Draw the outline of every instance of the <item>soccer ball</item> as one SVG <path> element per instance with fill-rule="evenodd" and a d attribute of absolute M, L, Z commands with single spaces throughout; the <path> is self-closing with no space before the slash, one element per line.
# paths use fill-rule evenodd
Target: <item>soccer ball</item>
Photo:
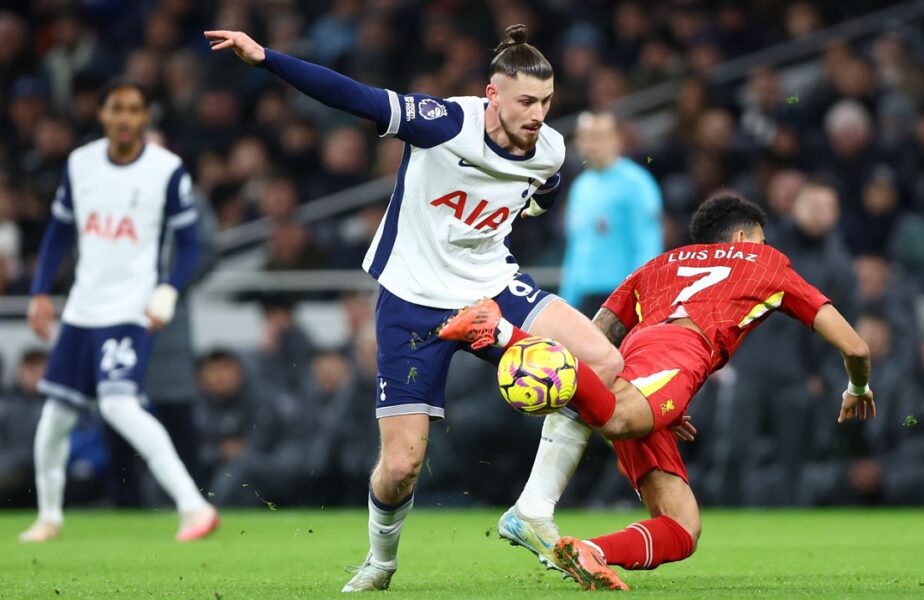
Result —
<path fill-rule="evenodd" d="M 514 344 L 506 350 L 498 365 L 498 381 L 501 394 L 508 404 L 519 412 L 530 415 L 545 415 L 563 408 L 575 394 L 577 382 L 576 360 L 570 351 L 552 339 L 538 337 L 529 337 Z"/>

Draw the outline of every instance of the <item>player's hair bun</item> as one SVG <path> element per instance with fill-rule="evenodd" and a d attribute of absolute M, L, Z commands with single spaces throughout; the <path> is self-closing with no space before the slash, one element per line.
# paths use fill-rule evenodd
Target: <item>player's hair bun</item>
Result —
<path fill-rule="evenodd" d="M 499 53 L 510 47 L 527 43 L 528 35 L 528 27 L 524 24 L 514 24 L 506 28 L 504 40 L 495 48 L 495 53 Z"/>
<path fill-rule="evenodd" d="M 553 70 L 551 65 L 538 49 L 527 42 L 528 34 L 527 26 L 523 24 L 514 24 L 505 29 L 505 38 L 495 49 L 495 55 L 490 66 L 489 75 L 493 77 L 495 73 L 501 73 L 514 78 L 520 73 L 543 80 L 547 80 L 553 77 Z"/>

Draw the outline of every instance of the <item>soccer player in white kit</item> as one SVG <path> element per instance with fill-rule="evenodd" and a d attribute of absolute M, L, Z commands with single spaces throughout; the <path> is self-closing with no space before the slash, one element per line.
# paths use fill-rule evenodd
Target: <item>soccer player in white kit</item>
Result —
<path fill-rule="evenodd" d="M 76 149 L 70 155 L 52 207 L 52 218 L 45 232 L 28 312 L 30 325 L 41 338 L 50 339 L 55 320 L 54 307 L 48 295 L 59 264 L 77 237 L 78 257 L 75 282 L 69 294 L 55 346 L 39 390 L 47 395 L 34 442 L 38 520 L 19 537 L 22 542 L 43 542 L 58 536 L 63 522 L 63 502 L 70 434 L 80 411 L 96 398 L 101 415 L 145 460 L 152 474 L 175 502 L 181 521 L 176 540 L 183 542 L 201 538 L 219 526 L 217 512 L 200 494 L 161 423 L 143 409 L 139 401 L 154 332 L 172 319 L 177 297 L 195 271 L 198 248 L 195 225 L 197 216 L 191 192 L 191 181 L 178 156 L 158 146 L 143 142 L 149 116 L 146 96 L 141 88 L 129 82 L 114 82 L 104 91 L 98 116 L 107 136 Z M 168 275 L 163 273 L 163 243 L 170 238 L 177 245 L 177 258 Z"/>
<path fill-rule="evenodd" d="M 343 591 L 386 590 L 397 567 L 397 549 L 401 529 L 413 503 L 413 491 L 425 454 L 430 421 L 444 418 L 444 384 L 452 354 L 468 344 L 439 340 L 435 331 L 456 310 L 487 296 L 497 300 L 507 318 L 532 334 L 551 337 L 582 351 L 577 358 L 585 361 L 606 381 L 612 382 L 623 367 L 621 356 L 589 320 L 555 296 L 541 290 L 520 270 L 505 241 L 518 214 L 536 216 L 547 208 L 560 184 L 559 170 L 566 152 L 561 134 L 543 124 L 553 96 L 553 68 L 538 49 L 526 43 L 526 26 L 509 26 L 506 40 L 496 48 L 485 97 L 438 98 L 422 94 L 403 94 L 363 85 L 331 70 L 266 49 L 242 32 L 205 31 L 213 50 L 232 49 L 245 63 L 262 66 L 318 101 L 377 123 L 381 136 L 395 136 L 407 143 L 388 209 L 362 265 L 381 284 L 376 313 L 378 376 L 376 407 L 382 450 L 371 477 L 369 497 L 369 554 Z M 496 362 L 499 354 L 489 349 L 475 354 Z"/>

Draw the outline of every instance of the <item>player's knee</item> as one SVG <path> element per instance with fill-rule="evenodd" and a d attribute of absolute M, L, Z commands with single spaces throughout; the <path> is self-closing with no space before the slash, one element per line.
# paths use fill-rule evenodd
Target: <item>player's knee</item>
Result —
<path fill-rule="evenodd" d="M 44 404 L 41 415 L 39 424 L 44 428 L 55 431 L 68 431 L 75 425 L 78 418 L 77 412 L 73 409 L 55 400 L 48 399 Z"/>
<path fill-rule="evenodd" d="M 633 435 L 633 430 L 631 425 L 627 420 L 619 417 L 618 411 L 597 431 L 608 440 L 613 441 L 618 441 L 632 439 L 639 436 Z"/>
<path fill-rule="evenodd" d="M 140 406 L 135 398 L 130 396 L 106 396 L 99 399 L 99 411 L 104 420 L 110 424 L 118 422 L 121 416 L 136 406 L 140 411 Z"/>
<path fill-rule="evenodd" d="M 606 438 L 613 441 L 636 439 L 651 433 L 654 427 L 654 420 L 648 400 L 633 385 L 622 379 L 618 379 L 612 388 L 617 401 L 613 414 L 608 421 L 599 431 Z"/>
<path fill-rule="evenodd" d="M 392 486 L 412 486 L 416 481 L 421 469 L 423 460 L 415 456 L 401 455 L 392 455 L 384 457 L 379 467 L 382 475 L 385 481 Z"/>
<path fill-rule="evenodd" d="M 692 545 L 691 554 L 696 551 L 702 531 L 702 526 L 700 520 L 697 518 L 695 522 L 683 524 L 682 525 L 692 539 Z"/>

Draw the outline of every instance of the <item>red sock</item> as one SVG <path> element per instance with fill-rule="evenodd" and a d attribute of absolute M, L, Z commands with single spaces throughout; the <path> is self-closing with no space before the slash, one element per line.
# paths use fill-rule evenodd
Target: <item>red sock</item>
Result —
<path fill-rule="evenodd" d="M 606 423 L 612 415 L 615 409 L 616 399 L 614 395 L 603 383 L 594 371 L 589 366 L 578 360 L 577 371 L 577 380 L 578 384 L 574 395 L 568 405 L 577 412 L 584 422 L 592 427 L 599 427 Z M 513 326 L 511 338 L 505 349 L 531 335 L 518 327 Z"/>
<path fill-rule="evenodd" d="M 503 348 L 504 350 L 508 349 L 512 345 L 529 337 L 531 337 L 529 333 L 514 325 L 513 324 L 512 331 L 510 340 Z"/>
<path fill-rule="evenodd" d="M 685 559 L 693 553 L 694 545 L 693 539 L 686 530 L 670 517 L 662 516 L 633 524 L 618 532 L 589 540 L 602 549 L 608 564 L 621 566 L 627 570 L 642 569 L 653 569 L 661 564 Z"/>
<path fill-rule="evenodd" d="M 585 423 L 592 427 L 600 427 L 606 423 L 614 413 L 616 404 L 616 397 L 607 387 L 590 367 L 581 361 L 577 361 L 577 387 L 573 396 L 568 405 L 577 412 Z"/>

